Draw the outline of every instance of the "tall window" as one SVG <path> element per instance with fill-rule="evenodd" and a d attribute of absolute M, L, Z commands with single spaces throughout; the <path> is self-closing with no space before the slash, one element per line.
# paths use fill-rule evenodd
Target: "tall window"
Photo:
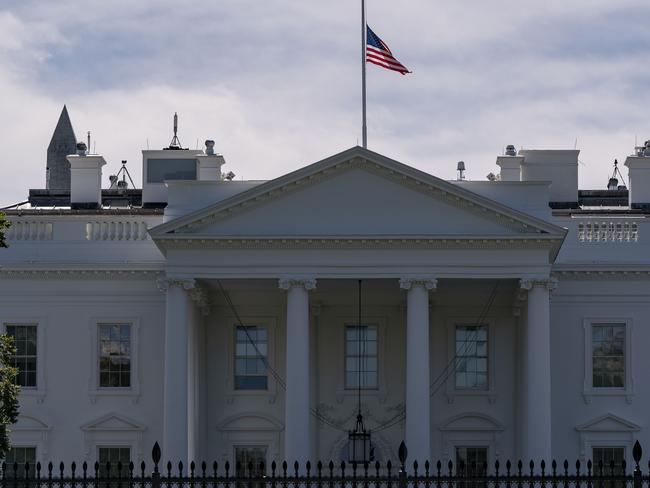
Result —
<path fill-rule="evenodd" d="M 345 339 L 345 387 L 349 389 L 356 389 L 360 387 L 363 389 L 374 389 L 378 388 L 378 364 L 377 343 L 378 339 L 377 326 L 373 325 L 363 325 L 361 326 L 346 326 Z"/>
<path fill-rule="evenodd" d="M 266 359 L 268 356 L 268 332 L 266 327 L 262 326 L 238 326 L 236 329 L 235 348 L 235 364 L 234 371 L 235 373 L 234 384 L 236 390 L 266 390 L 268 386 L 268 378 L 266 364 Z"/>
<path fill-rule="evenodd" d="M 456 470 L 457 474 L 462 474 L 469 477 L 476 477 L 485 476 L 488 456 L 488 451 L 487 447 L 456 447 Z M 469 483 L 463 483 L 463 486 L 470 488 L 485 488 L 485 483 Z"/>
<path fill-rule="evenodd" d="M 109 447 L 98 447 L 99 476 L 103 478 L 110 476 L 111 477 L 117 477 L 118 473 L 122 478 L 129 473 L 129 464 L 131 460 L 131 453 L 130 447 L 121 447 L 111 446 Z M 121 472 L 118 468 L 118 463 L 121 463 Z M 107 470 L 108 463 L 110 463 L 110 471 Z"/>
<path fill-rule="evenodd" d="M 13 364 L 18 370 L 18 375 L 15 383 L 22 387 L 31 388 L 37 387 L 37 325 L 7 325 L 6 330 L 7 334 L 13 337 L 16 349 L 16 353 L 13 357 Z"/>
<path fill-rule="evenodd" d="M 25 464 L 29 462 L 29 471 L 28 476 L 29 478 L 33 477 L 36 470 L 36 447 L 24 447 L 14 446 L 6 453 L 4 461 L 6 464 L 6 475 L 8 479 L 14 478 L 14 472 L 17 478 L 25 478 Z M 14 471 L 14 467 L 16 467 L 17 471 Z"/>
<path fill-rule="evenodd" d="M 596 476 L 601 474 L 600 466 L 602 461 L 602 473 L 604 477 L 621 476 L 625 474 L 623 468 L 623 462 L 625 458 L 625 451 L 624 447 L 593 447 L 592 458 L 593 466 L 592 471 Z M 611 482 L 605 482 L 600 485 L 604 488 L 624 488 L 627 483 L 623 480 Z"/>
<path fill-rule="evenodd" d="M 592 326 L 592 336 L 593 388 L 621 388 L 625 387 L 625 338 L 626 328 L 625 324 L 596 324 Z"/>
<path fill-rule="evenodd" d="M 247 477 L 250 475 L 254 478 L 256 478 L 264 476 L 266 472 L 266 466 L 267 446 L 235 446 L 235 460 L 236 476 L 241 477 Z M 249 470 L 252 466 L 252 472 Z"/>
<path fill-rule="evenodd" d="M 99 386 L 111 388 L 127 388 L 131 387 L 131 324 L 99 324 Z"/>
<path fill-rule="evenodd" d="M 465 325 L 456 327 L 455 338 L 455 356 L 456 354 L 455 387 L 458 389 L 465 389 L 484 390 L 488 388 L 488 330 L 487 326 L 474 326 Z"/>

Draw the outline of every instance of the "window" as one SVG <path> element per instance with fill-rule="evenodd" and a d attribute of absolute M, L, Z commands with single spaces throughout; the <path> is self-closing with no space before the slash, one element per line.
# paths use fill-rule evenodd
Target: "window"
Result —
<path fill-rule="evenodd" d="M 98 447 L 98 452 L 99 474 L 100 478 L 113 477 L 117 477 L 118 473 L 122 478 L 129 473 L 129 465 L 131 461 L 131 451 L 130 447 L 119 447 L 111 446 L 109 447 Z M 118 463 L 121 463 L 121 471 L 118 471 Z M 106 468 L 110 463 L 110 471 Z"/>
<path fill-rule="evenodd" d="M 622 447 L 593 447 L 592 459 L 593 465 L 593 474 L 598 475 L 603 475 L 604 477 L 621 476 L 625 474 L 623 467 L 623 462 L 625 458 L 625 449 Z M 618 480 L 616 481 L 606 481 L 601 484 L 602 488 L 624 488 L 626 484 L 624 480 Z M 602 472 L 601 469 L 601 462 L 602 464 Z"/>
<path fill-rule="evenodd" d="M 625 342 L 626 324 L 598 324 L 592 326 L 592 378 L 594 388 L 625 388 Z"/>
<path fill-rule="evenodd" d="M 36 447 L 25 447 L 13 446 L 7 453 L 4 460 L 7 466 L 6 471 L 6 476 L 10 479 L 14 477 L 14 475 L 18 478 L 25 478 L 25 464 L 29 462 L 29 470 L 28 474 L 30 478 L 33 477 L 36 469 Z M 14 464 L 17 464 L 17 470 L 14 470 Z"/>
<path fill-rule="evenodd" d="M 7 334 L 13 337 L 16 349 L 16 353 L 13 359 L 13 364 L 18 370 L 18 375 L 15 383 L 22 387 L 33 388 L 37 387 L 37 325 L 7 325 L 6 330 Z"/>
<path fill-rule="evenodd" d="M 147 159 L 147 182 L 152 183 L 162 183 L 166 180 L 196 180 L 197 172 L 197 166 L 196 159 Z"/>
<path fill-rule="evenodd" d="M 131 388 L 131 324 L 99 324 L 99 387 L 106 388 Z"/>
<path fill-rule="evenodd" d="M 487 326 L 467 325 L 456 326 L 455 335 L 455 362 L 456 366 L 455 375 L 455 389 L 484 390 L 488 389 L 488 330 Z"/>
<path fill-rule="evenodd" d="M 268 354 L 268 332 L 266 327 L 262 326 L 237 326 L 236 330 L 235 345 L 235 353 L 234 382 L 235 390 L 266 390 L 268 387 L 268 380 L 266 363 Z"/>
<path fill-rule="evenodd" d="M 487 447 L 456 447 L 456 471 L 457 475 L 461 475 L 469 478 L 486 476 L 487 472 L 487 467 L 488 451 Z M 457 483 L 461 488 L 486 488 L 488 483 L 472 481 Z"/>
<path fill-rule="evenodd" d="M 235 457 L 236 477 L 247 477 L 260 478 L 266 475 L 267 446 L 235 446 Z"/>
<path fill-rule="evenodd" d="M 377 347 L 378 329 L 376 325 L 363 325 L 361 326 L 346 326 L 345 337 L 345 388 L 348 389 L 378 389 L 378 360 Z"/>

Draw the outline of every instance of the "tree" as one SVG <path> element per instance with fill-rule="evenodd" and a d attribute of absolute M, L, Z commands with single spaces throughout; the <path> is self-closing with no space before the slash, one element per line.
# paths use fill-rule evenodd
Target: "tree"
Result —
<path fill-rule="evenodd" d="M 10 447 L 9 433 L 10 433 L 8 426 L 15 423 L 18 418 L 18 395 L 20 388 L 15 382 L 19 370 L 13 366 L 13 358 L 16 352 L 14 344 L 13 337 L 6 334 L 0 334 L 0 457 L 4 458 Z"/>
<path fill-rule="evenodd" d="M 18 399 L 19 387 L 15 382 L 19 370 L 13 366 L 13 357 L 16 352 L 13 339 L 10 335 L 0 334 L 0 458 L 4 458 L 10 447 L 9 433 L 10 433 L 8 426 L 16 422 L 18 417 Z M 10 224 L 0 212 L 0 248 L 7 247 L 4 232 Z"/>

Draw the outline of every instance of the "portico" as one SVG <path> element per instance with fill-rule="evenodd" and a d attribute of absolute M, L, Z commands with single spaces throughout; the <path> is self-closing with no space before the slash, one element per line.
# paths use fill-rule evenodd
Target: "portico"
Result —
<path fill-rule="evenodd" d="M 383 428 L 393 413 L 398 420 L 390 434 L 377 432 L 378 451 L 388 451 L 398 436 L 404 437 L 411 459 L 423 460 L 440 457 L 446 439 L 465 435 L 442 427 L 439 411 L 476 410 L 479 401 L 514 412 L 507 426 L 518 456 L 550 459 L 551 436 L 549 291 L 554 287 L 549 270 L 564 236 L 565 230 L 358 147 L 152 229 L 153 239 L 166 256 L 165 384 L 163 457 L 187 460 L 210 448 L 207 441 L 216 425 L 223 425 L 223 442 L 229 445 L 259 445 L 249 430 L 232 428 L 227 406 L 237 403 L 237 410 L 270 417 L 261 429 L 268 438 L 268 458 L 302 462 L 329 456 L 323 445 L 340 446 L 345 431 L 325 433 L 325 418 L 340 426 L 345 426 L 346 392 L 340 381 L 340 364 L 334 364 L 344 345 L 332 340 L 333 328 L 355 323 L 350 308 L 354 295 L 345 288 L 360 279 L 367 283 L 368 303 L 364 316 L 377 327 L 385 363 L 377 388 L 364 392 L 364 408 L 375 411 L 375 425 Z M 506 371 L 509 364 L 512 383 L 497 392 L 455 392 L 434 396 L 432 391 L 449 361 L 450 330 L 458 324 L 476 324 L 477 319 L 494 323 L 495 333 L 504 334 L 491 358 L 502 352 L 514 359 L 497 367 Z M 245 393 L 226 386 L 217 399 L 207 366 L 210 361 L 228 371 L 234 358 L 226 353 L 233 343 L 232 332 L 240 320 L 245 325 L 267 323 L 269 362 L 280 378 L 271 377 L 265 392 Z M 482 319 L 480 313 L 495 283 L 499 283 L 497 309 Z M 203 365 L 191 364 L 188 344 L 207 347 Z M 222 359 L 211 359 L 208 345 L 221 344 Z M 221 285 L 233 296 L 234 309 L 219 295 Z M 334 391 L 335 405 L 320 396 L 323 390 Z M 197 334 L 214 335 L 215 342 L 192 340 Z M 513 404 L 522 404 L 524 414 L 515 419 Z M 177 391 L 199 400 L 189 405 Z M 493 439 L 503 435 L 495 419 Z M 463 440 L 468 445 L 481 441 L 480 437 Z M 202 381 L 190 381 L 198 374 L 206 375 Z M 208 316 L 200 314 L 210 302 Z M 222 418 L 212 419 L 218 410 Z"/>

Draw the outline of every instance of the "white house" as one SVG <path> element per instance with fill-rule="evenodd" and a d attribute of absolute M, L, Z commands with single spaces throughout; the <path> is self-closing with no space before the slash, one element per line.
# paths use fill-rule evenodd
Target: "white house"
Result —
<path fill-rule="evenodd" d="M 8 460 L 148 460 L 153 442 L 160 441 L 164 460 L 346 460 L 349 430 L 354 428 L 359 402 L 365 426 L 372 431 L 373 459 L 396 459 L 396 447 L 405 439 L 410 459 L 487 461 L 537 458 L 631 461 L 634 440 L 650 446 L 650 383 L 644 378 L 650 368 L 650 233 L 650 143 L 627 158 L 629 189 L 612 182 L 608 190 L 578 190 L 578 150 L 509 150 L 495 161 L 501 173 L 489 181 L 446 181 L 358 146 L 270 181 L 237 181 L 222 176 L 223 159 L 208 140 L 206 151 L 184 150 L 175 144 L 164 150 L 143 150 L 143 187 L 140 192 L 112 177 L 112 189 L 102 189 L 104 159 L 79 145 L 77 154 L 67 155 L 72 134 L 67 112 L 53 139 L 48 189 L 30 191 L 29 202 L 7 208 L 9 249 L 0 250 L 0 324 L 17 339 L 21 416 L 11 435 L 15 446 Z M 70 189 L 56 187 L 66 176 L 59 166 L 69 164 Z"/>

